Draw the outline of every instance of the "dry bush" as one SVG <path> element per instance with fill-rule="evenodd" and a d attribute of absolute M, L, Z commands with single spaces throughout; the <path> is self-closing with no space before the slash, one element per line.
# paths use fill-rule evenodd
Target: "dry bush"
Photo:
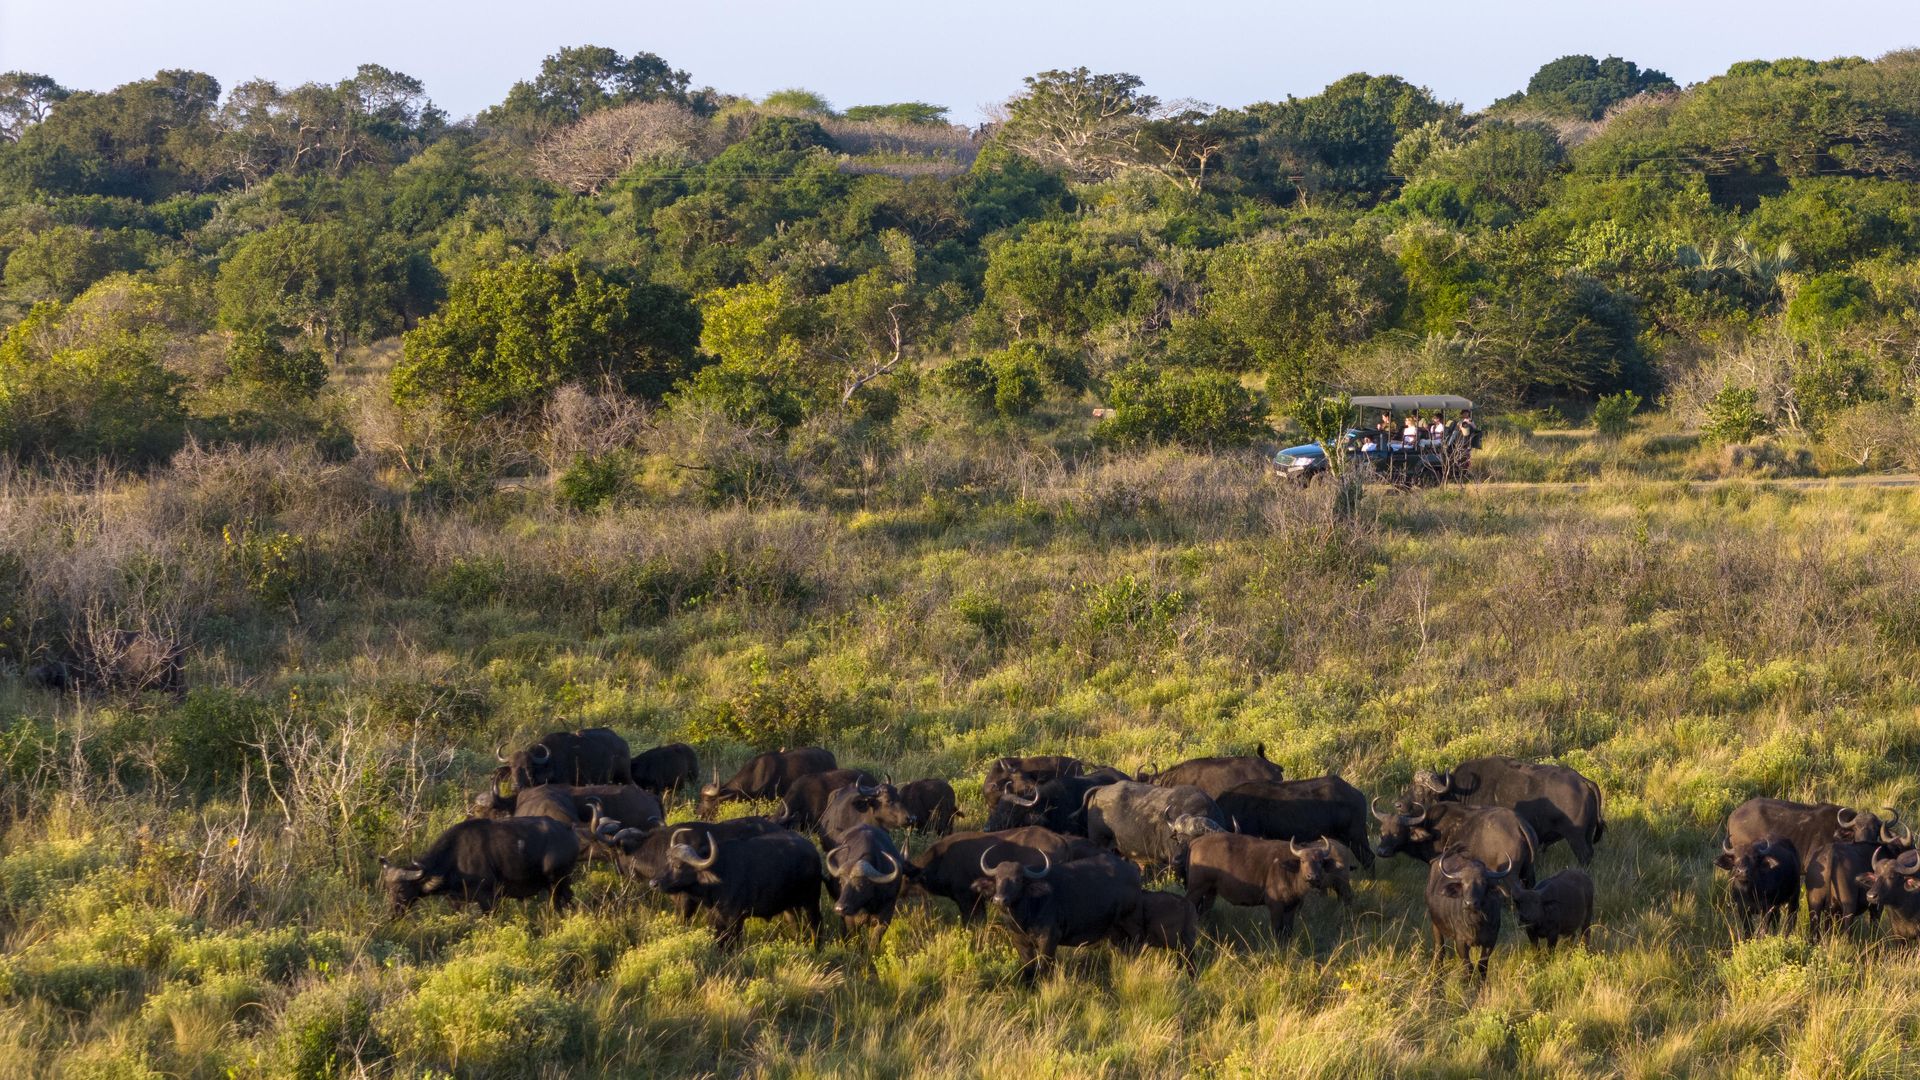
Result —
<path fill-rule="evenodd" d="M 558 472 L 580 457 L 596 457 L 613 451 L 636 447 L 650 430 L 651 414 L 645 405 L 628 395 L 610 391 L 593 392 L 577 384 L 568 384 L 558 389 L 543 410 L 538 436 L 538 454 L 549 472 Z"/>
<path fill-rule="evenodd" d="M 644 161 L 678 164 L 703 160 L 715 150 L 715 139 L 707 121 L 685 106 L 670 101 L 645 101 L 625 104 L 594 112 L 542 140 L 533 150 L 533 160 L 538 176 L 580 194 L 593 194 Z"/>

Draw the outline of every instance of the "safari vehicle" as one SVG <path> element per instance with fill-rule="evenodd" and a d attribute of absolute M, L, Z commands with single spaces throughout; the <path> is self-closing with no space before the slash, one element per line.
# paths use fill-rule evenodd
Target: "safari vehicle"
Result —
<path fill-rule="evenodd" d="M 1478 427 L 1463 436 L 1448 435 L 1444 440 L 1421 439 L 1411 447 L 1400 441 L 1398 431 L 1383 440 L 1375 430 L 1355 426 L 1346 430 L 1337 451 L 1344 456 L 1348 467 L 1365 477 L 1381 479 L 1404 487 L 1466 480 L 1470 472 L 1472 450 L 1478 447 L 1482 435 Z M 1385 395 L 1354 397 L 1349 402 L 1360 418 L 1383 411 L 1399 417 L 1410 411 L 1431 412 L 1436 410 L 1456 416 L 1474 407 L 1470 399 L 1449 395 Z M 1305 487 L 1331 468 L 1325 452 L 1317 442 L 1281 449 L 1273 457 L 1274 470 L 1283 478 Z M 1379 442 L 1373 449 L 1362 448 L 1370 436 Z"/>

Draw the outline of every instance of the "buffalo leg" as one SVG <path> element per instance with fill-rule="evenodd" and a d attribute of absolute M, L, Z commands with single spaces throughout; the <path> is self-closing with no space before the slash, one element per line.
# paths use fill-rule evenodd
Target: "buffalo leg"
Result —
<path fill-rule="evenodd" d="M 554 910 L 565 912 L 571 905 L 573 899 L 570 876 L 563 876 L 552 885 L 550 892 L 550 901 Z"/>
<path fill-rule="evenodd" d="M 1215 897 L 1215 891 L 1211 886 L 1205 883 L 1197 883 L 1186 890 L 1186 898 L 1193 906 L 1199 916 L 1203 917 L 1209 914 L 1214 905 Z"/>
<path fill-rule="evenodd" d="M 1273 934 L 1277 943 L 1283 944 L 1290 939 L 1294 925 L 1295 909 L 1292 905 L 1282 904 L 1269 905 L 1270 920 Z"/>
<path fill-rule="evenodd" d="M 715 936 L 716 947 L 723 951 L 730 951 L 738 945 L 743 933 L 745 917 L 728 917 L 715 910 L 709 916 L 709 926 Z"/>

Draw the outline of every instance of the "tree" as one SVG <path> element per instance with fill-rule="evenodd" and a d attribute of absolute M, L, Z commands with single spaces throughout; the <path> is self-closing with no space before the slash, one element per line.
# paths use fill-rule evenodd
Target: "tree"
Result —
<path fill-rule="evenodd" d="M 1276 233 L 1224 247 L 1210 260 L 1200 313 L 1229 351 L 1214 361 L 1234 369 L 1269 367 L 1301 357 L 1322 357 L 1339 348 L 1359 343 L 1390 321 L 1407 289 L 1397 263 L 1374 236 L 1358 230 L 1314 239 Z"/>
<path fill-rule="evenodd" d="M 515 83 L 502 103 L 480 113 L 481 125 L 502 129 L 514 138 L 530 141 L 596 111 L 632 101 L 670 100 L 688 103 L 689 74 L 673 69 L 664 59 L 650 52 L 637 52 L 628 57 L 604 46 L 567 47 L 545 58 L 535 79 Z"/>
<path fill-rule="evenodd" d="M 917 101 L 875 105 L 862 105 L 850 107 L 843 112 L 842 117 L 847 120 L 861 122 L 889 122 L 935 126 L 944 126 L 948 124 L 948 108 Z"/>
<path fill-rule="evenodd" d="M 1112 176 L 1136 163 L 1135 140 L 1141 127 L 1159 106 L 1158 99 L 1141 93 L 1142 79 L 1126 73 L 1094 74 L 1084 66 L 1069 70 L 1050 70 L 1025 78 L 1026 91 L 1008 103 L 996 137 L 1014 150 L 1037 161 L 1062 169 L 1079 180 L 1098 180 Z"/>
<path fill-rule="evenodd" d="M 1642 93 L 1676 90 L 1678 86 L 1665 73 L 1652 69 L 1642 69 L 1632 62 L 1613 55 L 1599 61 L 1589 55 L 1576 54 L 1559 58 L 1544 65 L 1530 78 L 1525 92 L 1501 100 L 1497 106 L 1521 106 L 1553 115 L 1586 120 L 1597 120 L 1615 103 Z"/>
<path fill-rule="evenodd" d="M 705 120 L 687 106 L 671 101 L 637 101 L 597 111 L 539 141 L 531 157 L 540 178 L 582 194 L 593 194 L 647 160 L 670 166 L 698 160 L 708 149 L 710 132 Z"/>
<path fill-rule="evenodd" d="M 1310 200 L 1322 195 L 1369 204 L 1396 185 L 1389 164 L 1401 139 L 1427 124 L 1459 116 L 1459 106 L 1437 102 L 1429 91 L 1397 77 L 1355 73 L 1338 80 L 1313 97 L 1249 106 L 1240 117 L 1249 130 L 1249 144 L 1232 166 L 1243 181 L 1276 194 L 1291 190 Z"/>
<path fill-rule="evenodd" d="M 536 408 L 565 382 L 609 383 L 635 395 L 656 399 L 691 368 L 702 319 L 683 294 L 664 286 L 626 283 L 568 256 L 545 261 L 521 258 L 478 271 L 455 284 L 445 306 L 403 337 L 404 355 L 392 373 L 393 396 L 405 407 L 437 404 L 459 418 L 474 419 Z"/>
<path fill-rule="evenodd" d="M 17 142 L 27 128 L 44 120 L 53 108 L 72 94 L 48 76 L 23 71 L 0 73 L 0 141 Z"/>
<path fill-rule="evenodd" d="M 204 73 L 172 70 L 98 94 L 74 93 L 20 134 L 3 161 L 16 184 L 55 195 L 106 195 L 152 201 L 203 188 L 218 175 L 215 147 L 219 134 L 212 118 L 221 93 L 218 82 Z"/>
<path fill-rule="evenodd" d="M 372 64 L 360 66 L 355 75 L 334 85 L 307 83 L 286 92 L 268 80 L 253 80 L 236 87 L 220 112 L 224 133 L 220 142 L 225 168 L 250 186 L 276 173 L 302 173 L 319 170 L 338 177 L 360 163 L 388 163 L 403 160 L 444 126 L 445 116 L 426 99 L 423 84 L 416 78 Z"/>
<path fill-rule="evenodd" d="M 352 342 L 369 340 L 398 329 L 405 309 L 406 267 L 398 253 L 338 221 L 311 224 L 289 223 L 256 233 L 239 242 L 220 269 L 216 287 L 222 325 L 232 329 L 274 327 L 300 331 L 337 359 Z"/>
<path fill-rule="evenodd" d="M 1270 433 L 1261 401 L 1229 374 L 1217 370 L 1176 368 L 1155 370 L 1137 364 L 1114 377 L 1109 391 L 1112 416 L 1099 427 L 1101 436 L 1126 444 L 1174 442 L 1203 447 L 1245 446 Z"/>
<path fill-rule="evenodd" d="M 184 439 L 186 412 L 181 400 L 182 382 L 162 364 L 162 336 L 158 334 L 161 302 L 151 287 L 112 287 L 69 305 L 56 302 L 38 304 L 0 339 L 0 450 L 29 460 L 69 459 L 145 465 L 171 456 Z"/>
<path fill-rule="evenodd" d="M 1109 325 L 1141 327 L 1157 309 L 1160 295 L 1157 283 L 1143 270 L 1147 256 L 1137 245 L 1074 228 L 1065 222 L 1039 222 L 991 246 L 984 281 L 984 310 L 997 315 L 1013 339 L 1034 336 L 1072 338 Z"/>

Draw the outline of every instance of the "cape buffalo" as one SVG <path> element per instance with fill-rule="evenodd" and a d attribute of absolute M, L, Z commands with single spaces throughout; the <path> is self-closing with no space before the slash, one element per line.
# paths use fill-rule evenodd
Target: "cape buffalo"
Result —
<path fill-rule="evenodd" d="M 1523 762 L 1510 757 L 1491 756 L 1464 761 L 1449 772 L 1422 771 L 1414 778 L 1415 798 L 1428 804 L 1451 801 L 1473 806 L 1496 806 L 1511 809 L 1527 822 L 1542 847 L 1564 839 L 1581 865 L 1590 863 L 1594 846 L 1606 832 L 1599 787 L 1572 768 Z"/>
<path fill-rule="evenodd" d="M 837 760 L 831 752 L 820 748 L 801 748 L 759 754 L 752 758 L 729 780 L 721 782 L 716 771 L 711 782 L 702 788 L 698 812 L 701 817 L 712 817 L 724 801 L 770 799 L 785 795 L 793 783 L 803 776 L 837 769 Z"/>
<path fill-rule="evenodd" d="M 1430 805 L 1402 802 L 1390 813 L 1372 810 L 1380 822 L 1380 840 L 1374 852 L 1384 858 L 1403 853 L 1429 863 L 1444 851 L 1457 850 L 1487 866 L 1505 866 L 1523 885 L 1533 886 L 1538 843 L 1529 826 L 1515 811 L 1502 807 L 1439 803 Z"/>
<path fill-rule="evenodd" d="M 1236 786 L 1219 796 L 1219 806 L 1236 831 L 1268 839 L 1295 839 L 1303 842 L 1331 838 L 1350 848 L 1362 866 L 1371 869 L 1374 861 L 1367 830 L 1368 804 L 1365 795 L 1335 774 L 1320 777 L 1286 781 L 1256 781 Z"/>
<path fill-rule="evenodd" d="M 616 868 L 625 876 L 651 888 L 652 881 L 668 867 L 667 855 L 674 833 L 679 829 L 690 828 L 724 842 L 781 830 L 781 826 L 763 816 L 747 816 L 722 822 L 694 821 L 648 828 L 628 827 L 617 821 L 596 823 L 590 838 L 612 851 Z M 676 898 L 682 917 L 690 916 L 693 906 L 689 898 L 683 895 Z"/>
<path fill-rule="evenodd" d="M 1087 768 L 1079 759 L 1063 755 L 1043 755 L 1024 757 L 1001 757 L 988 767 L 983 783 L 983 792 L 989 812 L 1010 785 L 1017 782 L 1028 788 L 1035 788 L 1049 780 L 1064 776 L 1080 776 Z"/>
<path fill-rule="evenodd" d="M 982 855 L 974 891 L 1005 913 L 1022 962 L 1021 977 L 1030 983 L 1050 965 L 1058 948 L 1107 941 L 1129 942 L 1140 917 L 1139 908 L 1144 895 L 1137 870 L 1111 857 L 1095 857 L 1057 865 L 1047 856 L 1037 868 L 1001 852 L 989 851 Z"/>
<path fill-rule="evenodd" d="M 510 797 L 501 795 L 495 789 L 477 795 L 472 808 L 472 816 L 498 819 L 510 817 L 545 817 L 571 824 L 591 823 L 596 804 L 601 815 L 640 828 L 649 828 L 665 819 L 661 805 L 655 794 L 632 785 L 581 785 L 548 784 L 517 789 Z"/>
<path fill-rule="evenodd" d="M 671 743 L 646 750 L 633 756 L 631 764 L 631 775 L 634 784 L 663 796 L 676 792 L 697 780 L 699 768 L 698 756 L 691 747 L 683 743 Z"/>
<path fill-rule="evenodd" d="M 1889 809 L 1886 822 L 1872 812 L 1855 810 L 1832 803 L 1807 804 L 1758 796 L 1739 805 L 1729 815 L 1725 824 L 1726 842 L 1737 849 L 1769 835 L 1788 839 L 1804 865 L 1823 846 L 1837 842 L 1851 842 L 1911 846 L 1911 830 L 1899 822 L 1897 812 Z"/>
<path fill-rule="evenodd" d="M 885 784 L 869 786 L 856 783 L 833 791 L 817 822 L 817 833 L 829 848 L 839 844 L 844 833 L 864 825 L 887 829 L 904 830 L 913 824 L 913 818 L 890 785 Z"/>
<path fill-rule="evenodd" d="M 919 828 L 936 835 L 946 835 L 952 831 L 954 819 L 960 815 L 954 790 L 948 782 L 933 777 L 911 781 L 898 787 L 898 800 L 912 819 L 912 827 Z"/>
<path fill-rule="evenodd" d="M 1128 781 L 1094 788 L 1086 793 L 1087 837 L 1095 844 L 1148 864 L 1164 864 L 1184 873 L 1189 845 L 1200 836 L 1227 829 L 1226 818 L 1212 798 L 1193 786 L 1163 787 Z"/>
<path fill-rule="evenodd" d="M 996 859 L 1020 861 L 1036 868 L 1046 857 L 1059 864 L 1099 854 L 1100 850 L 1084 839 L 1063 836 L 1041 827 L 1030 827 L 996 832 L 958 832 L 937 840 L 913 860 L 915 883 L 929 895 L 949 899 L 958 906 L 962 920 L 969 923 L 980 915 L 984 899 L 972 888 L 980 875 L 979 860 L 992 848 Z"/>
<path fill-rule="evenodd" d="M 782 810 L 775 816 L 790 828 L 803 831 L 816 829 L 834 793 L 843 788 L 858 786 L 878 794 L 880 781 L 874 774 L 862 769 L 833 769 L 812 773 L 795 779 L 781 797 Z"/>
<path fill-rule="evenodd" d="M 1547 878 L 1533 889 L 1509 883 L 1506 891 L 1513 903 L 1516 921 L 1526 932 L 1530 942 L 1537 946 L 1544 942 L 1549 950 L 1556 948 L 1560 938 L 1578 936 L 1583 946 L 1588 942 L 1594 911 L 1594 883 L 1584 870 L 1569 868 Z"/>
<path fill-rule="evenodd" d="M 1058 778 L 1045 782 L 1032 791 L 1008 790 L 989 813 L 988 830 L 998 830 L 1039 825 L 1064 834 L 1085 836 L 1087 832 L 1085 812 L 1086 795 L 1093 789 L 1119 782 L 1108 774 Z"/>
<path fill-rule="evenodd" d="M 1483 979 L 1500 932 L 1503 905 L 1498 892 L 1499 883 L 1511 872 L 1506 866 L 1496 871 L 1470 856 L 1449 852 L 1430 863 L 1425 899 L 1438 953 L 1443 956 L 1451 949 Z M 1480 952 L 1477 965 L 1471 956 L 1476 949 Z"/>
<path fill-rule="evenodd" d="M 1141 773 L 1140 781 L 1162 786 L 1188 785 L 1197 787 L 1215 799 L 1240 784 L 1263 781 L 1282 781 L 1284 777 L 1281 767 L 1266 759 L 1264 744 L 1258 744 L 1254 755 L 1202 757 L 1179 763 L 1163 771 Z"/>
<path fill-rule="evenodd" d="M 1184 896 L 1164 891 L 1143 891 L 1133 912 L 1122 919 L 1120 933 L 1124 942 L 1132 948 L 1149 947 L 1176 952 L 1189 975 L 1196 973 L 1197 968 L 1194 956 L 1199 936 L 1199 922 L 1197 912 Z"/>
<path fill-rule="evenodd" d="M 1323 839 L 1303 846 L 1294 840 L 1274 841 L 1229 832 L 1200 837 L 1191 846 L 1185 877 L 1187 898 L 1201 915 L 1210 911 L 1216 897 L 1234 906 L 1266 906 L 1275 938 L 1284 942 L 1290 935 L 1298 908 L 1309 893 L 1320 891 L 1351 901 L 1348 869 L 1333 848 L 1334 841 Z"/>
<path fill-rule="evenodd" d="M 567 732 L 551 733 L 509 757 L 501 755 L 498 775 L 511 781 L 516 788 L 558 783 L 578 785 L 593 784 L 631 784 L 631 755 L 627 742 L 609 728 L 591 728 Z"/>
<path fill-rule="evenodd" d="M 909 864 L 884 830 L 862 824 L 840 835 L 838 845 L 826 854 L 825 863 L 827 888 L 834 901 L 834 911 L 845 919 L 850 926 L 873 926 L 883 933 L 892 919 L 899 896 L 907 884 L 905 878 Z"/>
<path fill-rule="evenodd" d="M 1808 938 L 1817 941 L 1826 930 L 1849 929 L 1862 913 L 1877 923 L 1880 908 L 1870 902 L 1862 878 L 1871 876 L 1876 853 L 1886 854 L 1887 849 L 1877 844 L 1854 842 L 1836 842 L 1820 848 L 1805 864 L 1802 875 L 1807 915 Z"/>
<path fill-rule="evenodd" d="M 1761 837 L 1739 844 L 1727 840 L 1714 865 L 1728 873 L 1732 901 L 1744 937 L 1754 936 L 1756 920 L 1763 931 L 1778 921 L 1782 935 L 1790 933 L 1797 915 L 1801 887 L 1800 860 L 1792 839 L 1777 835 Z"/>
<path fill-rule="evenodd" d="M 1868 902 L 1887 913 L 1890 933 L 1900 940 L 1913 940 L 1920 937 L 1920 851 L 1909 850 L 1895 857 L 1875 852 L 1869 873 L 1857 879 L 1865 887 Z"/>
<path fill-rule="evenodd" d="M 719 948 L 729 950 L 738 943 L 747 918 L 772 918 L 795 911 L 809 924 L 813 941 L 817 946 L 822 918 L 818 902 L 824 877 L 820 854 L 809 839 L 785 829 L 727 840 L 712 830 L 682 827 L 670 833 L 664 869 L 651 880 L 655 891 L 691 896 L 695 909 L 705 908 Z"/>
<path fill-rule="evenodd" d="M 573 828 L 545 817 L 524 817 L 502 820 L 472 819 L 458 823 L 441 834 L 421 857 L 401 867 L 381 858 L 382 878 L 394 915 L 399 916 L 424 896 L 445 895 L 454 903 L 475 902 L 482 912 L 490 912 L 501 897 L 522 898 L 545 892 L 557 910 L 571 903 L 571 876 L 582 848 Z"/>

